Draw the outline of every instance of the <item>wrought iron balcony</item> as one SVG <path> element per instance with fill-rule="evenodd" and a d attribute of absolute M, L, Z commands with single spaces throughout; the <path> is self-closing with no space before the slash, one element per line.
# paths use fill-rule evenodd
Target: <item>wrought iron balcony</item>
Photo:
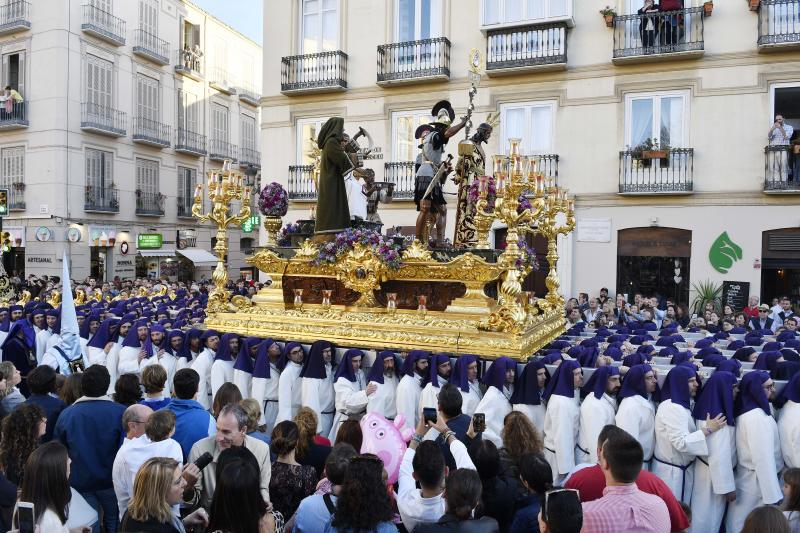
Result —
<path fill-rule="evenodd" d="M 169 62 L 169 43 L 166 41 L 142 29 L 136 29 L 134 35 L 134 45 L 132 49 L 133 53 L 160 65 L 167 65 Z"/>
<path fill-rule="evenodd" d="M 250 148 L 242 148 L 238 151 L 240 152 L 239 163 L 240 167 L 246 167 L 250 165 L 256 168 L 261 168 L 261 155 L 260 151 Z"/>
<path fill-rule="evenodd" d="M 119 213 L 119 205 L 118 190 L 115 188 L 107 187 L 100 184 L 86 184 L 85 196 L 84 211 L 88 212 Z"/>
<path fill-rule="evenodd" d="M 170 126 L 147 118 L 139 117 L 135 117 L 134 122 L 134 129 L 132 137 L 132 141 L 151 146 L 162 148 L 170 146 L 171 132 Z"/>
<path fill-rule="evenodd" d="M 393 195 L 394 200 L 413 200 L 414 196 L 415 176 L 414 165 L 414 161 L 404 161 L 400 162 L 384 162 L 384 181 L 395 184 Z"/>
<path fill-rule="evenodd" d="M 800 47 L 800 0 L 762 0 L 760 6 L 758 15 L 759 25 L 758 47 L 760 51 L 782 50 Z"/>
<path fill-rule="evenodd" d="M 193 198 L 186 198 L 178 195 L 177 202 L 177 216 L 183 218 L 193 218 L 192 212 Z"/>
<path fill-rule="evenodd" d="M 204 157 L 207 153 L 206 146 L 206 136 L 188 130 L 184 128 L 179 127 L 177 131 L 177 141 L 175 147 L 175 151 L 177 152 L 200 157 Z"/>
<path fill-rule="evenodd" d="M 5 35 L 21 31 L 27 30 L 31 28 L 30 3 L 26 1 L 18 0 L 12 0 L 0 7 L 0 35 Z"/>
<path fill-rule="evenodd" d="M 153 216 L 164 216 L 164 196 L 159 193 L 147 193 L 136 190 L 136 215 Z"/>
<path fill-rule="evenodd" d="M 314 165 L 300 165 L 298 166 L 289 166 L 288 190 L 289 200 L 300 201 L 315 201 L 317 198 L 317 190 L 312 176 L 314 168 Z"/>
<path fill-rule="evenodd" d="M 26 185 L 23 181 L 17 181 L 10 184 L 6 183 L 6 187 L 8 188 L 8 205 L 10 210 L 15 211 L 24 211 L 26 207 L 24 196 Z"/>
<path fill-rule="evenodd" d="M 240 100 L 251 105 L 256 106 L 258 105 L 261 97 L 261 90 L 251 83 L 240 83 L 237 88 L 237 92 Z"/>
<path fill-rule="evenodd" d="M 377 62 L 378 66 L 377 81 L 378 85 L 387 85 L 406 82 L 433 81 L 450 79 L 450 41 L 442 36 L 437 38 L 381 45 L 377 50 Z"/>
<path fill-rule="evenodd" d="M 83 31 L 116 46 L 121 46 L 125 45 L 126 39 L 126 23 L 123 19 L 116 17 L 109 13 L 91 4 L 83 5 L 83 20 L 81 28 Z"/>
<path fill-rule="evenodd" d="M 197 81 L 203 80 L 204 64 L 204 58 L 202 50 L 188 49 L 180 49 L 175 52 L 174 69 L 176 73 Z"/>
<path fill-rule="evenodd" d="M 4 106 L 0 107 L 0 130 L 6 130 L 26 128 L 30 125 L 27 116 L 27 108 L 30 102 L 25 101 L 21 102 L 14 102 L 12 105 L 12 109 L 9 113 Z"/>
<path fill-rule="evenodd" d="M 559 155 L 555 154 L 545 154 L 543 155 L 533 155 L 529 157 L 535 161 L 535 167 L 537 172 L 541 172 L 544 176 L 544 178 L 552 180 L 555 185 L 558 185 L 558 177 Z"/>
<path fill-rule="evenodd" d="M 227 159 L 235 162 L 238 158 L 238 151 L 236 146 L 231 143 L 224 141 L 213 139 L 212 138 L 209 153 L 209 159 L 217 161 L 223 161 Z"/>
<path fill-rule="evenodd" d="M 565 69 L 567 64 L 567 23 L 560 23 L 488 30 L 487 34 L 486 71 L 488 76 L 506 74 L 532 70 L 556 70 Z"/>
<path fill-rule="evenodd" d="M 127 114 L 112 108 L 92 103 L 82 103 L 81 128 L 85 131 L 117 137 L 125 136 L 126 132 Z"/>
<path fill-rule="evenodd" d="M 226 70 L 219 67 L 215 67 L 210 69 L 209 78 L 209 85 L 213 88 L 227 95 L 231 95 L 236 93 L 236 89 L 234 84 L 230 75 Z"/>
<path fill-rule="evenodd" d="M 800 193 L 800 154 L 794 151 L 795 146 L 787 145 L 773 145 L 765 147 L 765 170 L 764 193 Z"/>
<path fill-rule="evenodd" d="M 650 152 L 635 150 L 628 150 L 619 152 L 620 163 L 619 178 L 619 194 L 687 194 L 693 192 L 693 148 L 672 148 L 668 150 Z"/>
<path fill-rule="evenodd" d="M 312 54 L 283 57 L 282 62 L 281 92 L 286 95 L 303 93 L 339 91 L 347 89 L 347 54 L 341 51 L 333 51 Z"/>
<path fill-rule="evenodd" d="M 704 52 L 704 19 L 702 6 L 673 11 L 659 12 L 650 14 L 618 16 L 614 18 L 614 39 L 613 62 L 617 64 L 624 63 L 656 61 L 661 60 L 675 60 L 702 56 Z"/>

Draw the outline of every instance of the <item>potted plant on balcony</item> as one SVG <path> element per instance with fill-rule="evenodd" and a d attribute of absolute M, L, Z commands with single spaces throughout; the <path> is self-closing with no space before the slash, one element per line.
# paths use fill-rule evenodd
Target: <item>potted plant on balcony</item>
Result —
<path fill-rule="evenodd" d="M 756 11 L 759 9 L 761 0 L 749 0 L 749 9 L 752 11 Z"/>
<path fill-rule="evenodd" d="M 713 4 L 713 0 L 708 0 L 703 3 L 704 15 L 704 16 L 708 17 L 712 15 L 714 5 Z"/>
<path fill-rule="evenodd" d="M 23 182 L 16 182 L 12 184 L 13 189 L 18 192 L 23 192 L 25 189 L 25 183 Z"/>
<path fill-rule="evenodd" d="M 661 143 L 660 145 L 657 139 L 648 138 L 633 150 L 639 152 L 641 152 L 641 159 L 668 159 L 670 148 L 668 143 Z"/>
<path fill-rule="evenodd" d="M 607 6 L 599 11 L 603 17 L 606 23 L 607 27 L 611 28 L 614 24 L 614 19 L 617 14 L 614 8 L 610 7 L 611 6 Z"/>

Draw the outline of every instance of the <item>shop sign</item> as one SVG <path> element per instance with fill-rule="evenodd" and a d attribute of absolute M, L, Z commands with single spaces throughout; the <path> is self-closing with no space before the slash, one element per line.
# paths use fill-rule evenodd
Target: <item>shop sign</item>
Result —
<path fill-rule="evenodd" d="M 743 252 L 741 247 L 732 241 L 727 232 L 723 232 L 712 244 L 709 253 L 709 260 L 713 268 L 719 273 L 726 274 L 736 261 L 742 260 Z"/>
<path fill-rule="evenodd" d="M 132 257 L 115 257 L 115 262 L 114 275 L 118 276 L 122 279 L 127 278 L 131 278 L 135 277 L 135 259 Z"/>
<path fill-rule="evenodd" d="M 53 237 L 53 232 L 48 228 L 44 226 L 40 226 L 36 231 L 35 235 L 37 240 L 41 242 L 46 242 L 50 241 Z"/>
<path fill-rule="evenodd" d="M 260 215 L 256 214 L 257 215 L 253 215 L 242 224 L 242 231 L 245 233 L 252 233 L 254 229 L 259 228 L 261 220 L 260 219 Z"/>
<path fill-rule="evenodd" d="M 611 242 L 611 219 L 586 219 L 582 218 L 577 220 L 577 240 L 583 242 Z"/>
<path fill-rule="evenodd" d="M 82 236 L 80 229 L 73 227 L 67 230 L 66 235 L 68 241 L 74 243 L 80 241 Z"/>
<path fill-rule="evenodd" d="M 116 241 L 117 231 L 116 227 L 112 226 L 89 225 L 88 230 L 89 239 L 88 240 L 89 247 L 113 247 Z"/>
<path fill-rule="evenodd" d="M 56 261 L 54 255 L 48 254 L 34 254 L 26 253 L 26 265 L 33 267 L 42 266 L 47 267 L 55 265 Z"/>
<path fill-rule="evenodd" d="M 120 245 L 120 251 L 122 255 L 127 255 L 129 250 L 129 245 L 127 241 L 123 241 Z"/>
<path fill-rule="evenodd" d="M 163 236 L 158 233 L 148 233 L 144 234 L 137 234 L 137 249 L 160 249 L 163 245 Z"/>

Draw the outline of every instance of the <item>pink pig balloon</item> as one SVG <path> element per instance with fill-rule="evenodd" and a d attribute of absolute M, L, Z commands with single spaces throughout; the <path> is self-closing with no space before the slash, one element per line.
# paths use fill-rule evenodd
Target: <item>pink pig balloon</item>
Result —
<path fill-rule="evenodd" d="M 363 436 L 362 444 L 360 452 L 374 454 L 380 458 L 388 475 L 387 484 L 393 484 L 397 482 L 402 459 L 413 433 L 410 428 L 400 429 L 404 423 L 404 416 L 399 413 L 393 422 L 388 420 L 383 416 L 374 412 L 368 414 L 361 419 L 360 424 Z"/>

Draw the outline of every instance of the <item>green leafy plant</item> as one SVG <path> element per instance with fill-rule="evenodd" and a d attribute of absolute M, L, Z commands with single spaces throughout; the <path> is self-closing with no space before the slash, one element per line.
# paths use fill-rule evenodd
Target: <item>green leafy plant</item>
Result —
<path fill-rule="evenodd" d="M 707 303 L 712 303 L 717 311 L 721 310 L 722 290 L 722 284 L 716 284 L 710 280 L 706 280 L 692 285 L 692 291 L 696 294 L 692 304 L 693 312 L 702 316 Z"/>
<path fill-rule="evenodd" d="M 604 16 L 616 16 L 617 14 L 615 9 L 609 6 L 606 6 L 606 7 L 600 10 L 600 14 Z"/>

